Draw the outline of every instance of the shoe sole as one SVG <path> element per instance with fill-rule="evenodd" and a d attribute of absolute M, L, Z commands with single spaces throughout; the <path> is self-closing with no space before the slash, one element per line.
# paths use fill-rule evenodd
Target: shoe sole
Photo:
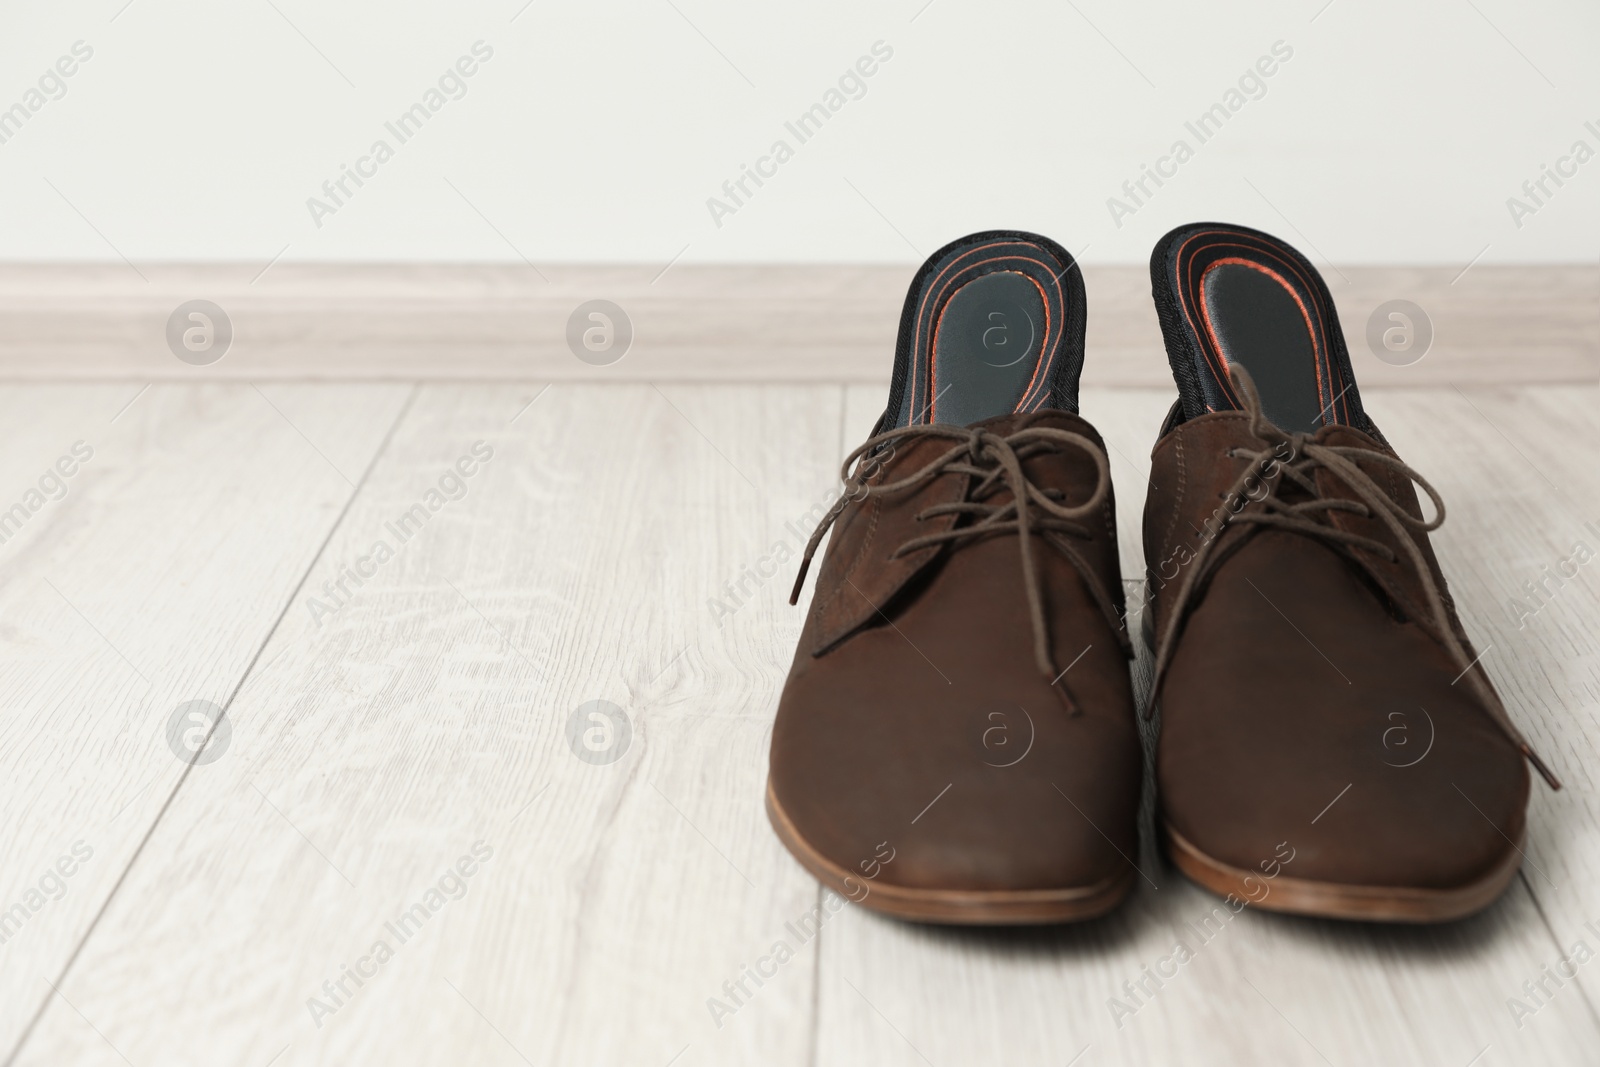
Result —
<path fill-rule="evenodd" d="M 822 855 L 805 840 L 784 811 L 768 782 L 765 805 L 770 823 L 782 843 L 811 875 L 843 898 L 871 910 L 902 919 L 927 923 L 962 925 L 1018 925 L 1074 922 L 1096 918 L 1110 912 L 1130 894 L 1135 882 L 1134 871 L 1089 887 L 1036 890 L 951 890 L 905 887 L 867 879 L 844 869 Z"/>
<path fill-rule="evenodd" d="M 1491 905 L 1505 890 L 1521 866 L 1523 842 L 1484 877 L 1469 885 L 1448 889 L 1358 885 L 1302 879 L 1283 875 L 1271 879 L 1258 872 L 1237 868 L 1205 854 L 1164 822 L 1163 836 L 1167 854 L 1184 875 L 1212 893 L 1225 897 L 1232 895 L 1259 909 L 1291 914 L 1356 921 L 1407 923 L 1442 923 L 1467 917 Z M 1259 900 L 1253 899 L 1265 887 L 1267 891 Z"/>

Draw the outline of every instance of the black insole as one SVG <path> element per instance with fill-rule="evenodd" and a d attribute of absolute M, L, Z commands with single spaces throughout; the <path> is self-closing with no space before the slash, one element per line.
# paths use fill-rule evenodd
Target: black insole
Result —
<path fill-rule="evenodd" d="M 933 404 L 936 421 L 964 425 L 1014 411 L 1036 372 L 1044 339 L 1044 303 L 1037 284 L 1021 273 L 1000 270 L 967 283 L 950 297 L 934 329 Z"/>
<path fill-rule="evenodd" d="M 1045 237 L 1021 231 L 997 230 L 971 234 L 951 242 L 931 255 L 913 278 L 903 307 L 888 404 L 879 429 L 931 423 L 966 425 L 1004 415 L 1053 408 L 1076 412 L 1083 355 L 1086 304 L 1081 273 L 1067 250 Z"/>
<path fill-rule="evenodd" d="M 1210 412 L 1236 410 L 1241 403 L 1228 368 L 1242 364 L 1255 382 L 1266 417 L 1287 432 L 1311 433 L 1326 424 L 1340 423 L 1375 432 L 1363 410 L 1333 299 L 1318 271 L 1296 249 L 1271 235 L 1242 226 L 1211 222 L 1185 225 L 1168 233 L 1157 245 L 1151 257 L 1152 292 L 1179 395 L 1181 418 L 1192 419 Z"/>
<path fill-rule="evenodd" d="M 1242 364 L 1249 371 L 1259 393 L 1264 412 L 1275 425 L 1292 432 L 1312 432 L 1320 425 L 1323 408 L 1316 376 L 1316 344 L 1307 317 L 1293 291 L 1272 274 L 1253 265 L 1229 262 L 1212 266 L 1202 278 L 1201 293 L 1211 331 L 1229 364 Z"/>

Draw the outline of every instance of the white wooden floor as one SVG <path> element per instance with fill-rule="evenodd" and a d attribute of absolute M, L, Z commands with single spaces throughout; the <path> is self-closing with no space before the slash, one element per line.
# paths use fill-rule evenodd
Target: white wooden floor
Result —
<path fill-rule="evenodd" d="M 1109 919 L 1071 928 L 977 931 L 913 927 L 847 907 L 804 945 L 785 926 L 818 903 L 818 886 L 782 851 L 761 810 L 770 723 L 803 614 L 785 604 L 792 562 L 723 618 L 710 605 L 798 527 L 882 405 L 883 388 L 854 385 L 448 384 L 152 384 L 130 383 L 0 387 L 0 511 L 21 502 L 60 456 L 93 452 L 0 548 L 0 1061 L 31 1065 L 574 1064 L 776 1065 L 1593 1064 L 1600 1061 L 1600 961 L 1552 981 L 1562 957 L 1600 952 L 1600 855 L 1594 770 L 1600 731 L 1600 555 L 1519 627 L 1512 605 L 1583 543 L 1600 554 L 1600 478 L 1594 386 L 1370 391 L 1366 402 L 1406 459 L 1435 481 L 1451 508 L 1437 544 L 1464 615 L 1515 716 L 1569 786 L 1558 795 L 1536 786 L 1526 866 L 1506 898 L 1482 917 L 1436 930 L 1339 925 L 1246 912 L 1202 945 L 1191 929 L 1215 904 L 1144 849 L 1139 893 Z M 1169 390 L 1086 390 L 1084 412 L 1112 442 L 1126 578 L 1143 574 L 1138 529 L 1151 445 Z M 569 718 L 595 699 L 624 709 L 632 740 L 615 763 L 585 762 L 569 746 Z M 204 764 L 167 740 L 174 709 L 198 699 L 227 708 Z M 780 939 L 797 952 L 730 1016 L 715 1020 L 707 1005 Z M 1130 1016 L 1113 1005 L 1182 939 L 1196 955 Z M 404 543 L 391 526 L 419 503 L 428 521 Z M 371 575 L 336 597 L 324 590 L 349 566 Z M 393 924 L 419 903 L 427 918 L 402 939 Z M 397 551 L 380 565 L 362 561 L 380 540 Z"/>

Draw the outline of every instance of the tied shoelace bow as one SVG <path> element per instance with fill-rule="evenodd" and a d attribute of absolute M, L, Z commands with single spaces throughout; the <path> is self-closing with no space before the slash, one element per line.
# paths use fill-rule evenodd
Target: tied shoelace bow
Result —
<path fill-rule="evenodd" d="M 1111 480 L 1105 453 L 1090 439 L 1073 431 L 1031 426 L 1004 436 L 982 428 L 931 424 L 900 427 L 873 436 L 847 456 L 841 471 L 846 490 L 820 522 L 807 544 L 789 603 L 796 603 L 810 564 L 823 537 L 852 500 L 919 489 L 948 473 L 975 478 L 962 501 L 929 506 L 914 516 L 918 523 L 944 514 L 971 517 L 965 524 L 907 540 L 889 556 L 892 560 L 930 546 L 973 541 L 992 534 L 1017 533 L 1037 666 L 1074 716 L 1080 711 L 1061 681 L 1052 654 L 1042 575 L 1037 561 L 1033 534 L 1042 537 L 1074 565 L 1128 652 L 1129 647 L 1118 609 L 1097 573 L 1073 546 L 1068 538 L 1089 539 L 1092 534 L 1077 522 L 1101 508 Z M 1035 454 L 1060 451 L 1065 445 L 1077 448 L 1093 458 L 1098 472 L 1094 491 L 1085 503 L 1069 506 L 1060 502 L 1065 494 L 1059 489 L 1040 489 L 1026 475 L 1022 462 Z M 871 480 L 885 469 L 879 451 L 928 439 L 952 441 L 951 447 L 916 470 L 896 480 L 874 484 Z M 1010 499 L 999 505 L 984 501 L 1002 488 L 1010 491 Z"/>
<path fill-rule="evenodd" d="M 1284 432 L 1265 417 L 1254 381 L 1243 367 L 1234 363 L 1229 371 L 1244 412 L 1249 415 L 1249 432 L 1265 445 L 1261 450 L 1229 449 L 1229 457 L 1246 457 L 1252 461 L 1222 498 L 1243 499 L 1253 479 L 1267 488 L 1256 508 L 1223 516 L 1217 532 L 1202 544 L 1177 592 L 1164 633 L 1157 648 L 1152 689 L 1145 715 L 1150 715 L 1172 657 L 1185 612 L 1205 576 L 1223 532 L 1229 526 L 1252 526 L 1282 529 L 1320 538 L 1346 549 L 1368 551 L 1394 564 L 1401 558 L 1390 545 L 1318 520 L 1337 510 L 1380 520 L 1400 547 L 1423 588 L 1425 606 L 1440 640 L 1496 723 L 1552 788 L 1561 789 L 1559 781 L 1515 726 L 1501 701 L 1480 672 L 1472 670 L 1477 662 L 1453 627 L 1445 596 L 1410 532 L 1430 532 L 1442 526 L 1446 507 L 1436 490 L 1424 477 L 1393 455 L 1365 448 L 1319 444 L 1313 434 Z M 1413 515 L 1386 494 L 1356 461 L 1377 463 L 1423 488 L 1437 512 L 1430 522 Z M 1361 500 L 1325 499 L 1308 473 L 1318 466 L 1330 472 Z M 1306 498 L 1288 503 L 1277 495 L 1287 480 L 1303 490 Z M 1265 475 L 1274 463 L 1279 477 Z M 1279 454 L 1287 446 L 1288 458 Z"/>

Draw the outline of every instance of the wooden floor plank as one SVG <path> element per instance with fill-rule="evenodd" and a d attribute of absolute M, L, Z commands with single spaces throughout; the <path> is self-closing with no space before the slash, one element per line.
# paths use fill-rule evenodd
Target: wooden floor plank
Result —
<path fill-rule="evenodd" d="M 426 387 L 307 585 L 312 592 L 363 555 L 480 440 L 494 451 L 447 503 L 331 616 L 296 604 L 234 708 L 233 749 L 184 788 L 62 991 L 75 1008 L 53 1003 L 20 1062 L 118 1062 L 110 1046 L 136 1063 L 266 1064 L 441 1063 L 646 1063 L 805 1064 L 812 1034 L 814 948 L 789 931 L 817 905 L 817 885 L 790 861 L 768 829 L 761 804 L 771 714 L 803 614 L 785 603 L 793 563 L 766 564 L 780 542 L 791 556 L 826 499 L 838 453 L 842 389 L 555 386 L 516 419 L 531 392 L 513 387 Z M 632 743 L 616 763 L 584 763 L 569 745 L 568 719 L 592 700 L 611 700 L 631 717 Z M 417 904 L 476 842 L 493 852 L 405 943 L 386 925 Z M 782 939 L 796 952 L 758 987 L 745 974 Z M 363 986 L 328 993 L 347 965 L 377 971 Z M 395 952 L 381 967 L 361 959 L 381 939 Z"/>
<path fill-rule="evenodd" d="M 407 387 L 273 385 L 263 394 L 247 385 L 13 386 L 0 392 L 7 447 L 0 451 L 0 508 L 23 507 L 12 523 L 0 522 L 0 645 L 5 715 L 0 717 L 0 984 L 0 1055 L 8 1055 L 52 988 L 186 767 L 187 750 L 169 748 L 167 724 L 181 703 L 197 699 L 223 704 L 235 689 L 354 491 L 328 464 L 331 455 L 358 477 L 399 415 Z"/>

